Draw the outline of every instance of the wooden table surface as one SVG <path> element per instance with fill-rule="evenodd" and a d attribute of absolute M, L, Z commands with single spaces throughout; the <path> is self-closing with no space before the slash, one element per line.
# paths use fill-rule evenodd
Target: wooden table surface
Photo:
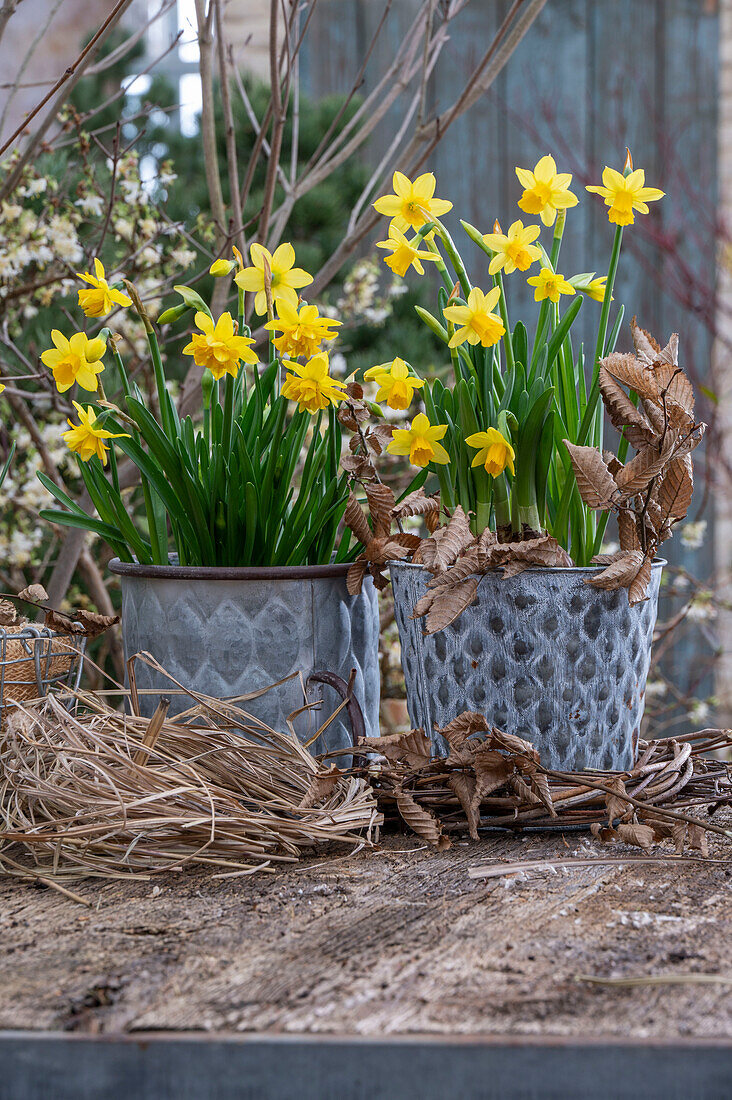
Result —
<path fill-rule="evenodd" d="M 110 1033 L 146 1030 L 265 1031 L 388 1037 L 413 1034 L 663 1038 L 732 1036 L 732 866 L 710 864 L 594 866 L 489 879 L 470 878 L 470 868 L 503 860 L 556 859 L 582 855 L 641 855 L 636 849 L 601 847 L 582 833 L 513 835 L 494 834 L 438 854 L 406 835 L 389 836 L 377 851 L 328 851 L 275 874 L 220 880 L 198 871 L 129 882 L 88 880 L 74 888 L 94 905 L 89 910 L 48 888 L 10 880 L 0 881 L 0 1028 Z M 696 974 L 724 976 L 728 982 L 686 982 L 623 987 L 590 983 L 582 978 L 683 977 Z"/>

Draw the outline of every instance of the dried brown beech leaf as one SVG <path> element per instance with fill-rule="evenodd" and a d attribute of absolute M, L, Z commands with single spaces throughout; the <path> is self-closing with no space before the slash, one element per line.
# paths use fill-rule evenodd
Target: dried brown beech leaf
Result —
<path fill-rule="evenodd" d="M 545 535 L 537 538 L 511 543 L 497 543 L 486 551 L 483 569 L 503 568 L 504 579 L 517 575 L 532 566 L 547 567 L 567 567 L 572 565 L 572 559 L 552 536 Z"/>
<path fill-rule="evenodd" d="M 668 432 L 661 449 L 655 445 L 645 447 L 617 474 L 617 485 L 620 492 L 620 498 L 626 500 L 647 488 L 650 483 L 662 471 L 669 460 L 678 440 L 673 432 Z"/>
<path fill-rule="evenodd" d="M 617 826 L 616 832 L 619 840 L 627 844 L 636 846 L 646 850 L 650 848 L 654 842 L 654 831 L 652 827 L 635 822 L 622 823 Z"/>
<path fill-rule="evenodd" d="M 677 333 L 672 333 L 666 346 L 661 351 L 657 359 L 662 363 L 668 364 L 674 367 L 678 365 L 678 359 L 679 337 Z"/>
<path fill-rule="evenodd" d="M 687 823 L 684 821 L 675 821 L 672 827 L 672 838 L 677 854 L 683 854 L 687 831 Z"/>
<path fill-rule="evenodd" d="M 353 381 L 348 383 L 347 382 L 345 389 L 348 396 L 357 400 L 362 400 L 364 395 L 363 387 L 358 382 Z"/>
<path fill-rule="evenodd" d="M 493 726 L 488 742 L 490 746 L 500 748 L 512 754 L 517 755 L 538 763 L 540 758 L 538 751 L 533 744 L 516 735 L 506 733 Z"/>
<path fill-rule="evenodd" d="M 703 857 L 709 857 L 708 840 L 706 830 L 695 824 L 689 823 L 687 836 L 689 845 L 692 850 L 698 850 Z"/>
<path fill-rule="evenodd" d="M 39 584 L 32 584 L 25 588 L 18 594 L 20 599 L 27 601 L 34 604 L 40 604 L 48 601 L 48 594 L 43 586 Z"/>
<path fill-rule="evenodd" d="M 14 605 L 8 599 L 2 599 L 0 602 L 0 626 L 5 627 L 14 625 L 18 618 L 18 614 Z"/>
<path fill-rule="evenodd" d="M 384 423 L 373 426 L 366 434 L 366 438 L 367 444 L 375 453 L 380 454 L 392 439 L 393 431 L 393 426 Z"/>
<path fill-rule="evenodd" d="M 340 405 L 337 414 L 337 418 L 340 423 L 351 431 L 357 432 L 360 424 L 366 422 L 370 417 L 371 413 L 363 401 L 351 400 Z"/>
<path fill-rule="evenodd" d="M 45 615 L 45 626 L 59 634 L 78 635 L 84 634 L 84 628 L 82 624 L 73 620 L 67 616 L 59 612 L 52 610 L 48 610 Z"/>
<path fill-rule="evenodd" d="M 476 777 L 476 787 L 474 797 L 474 805 L 477 813 L 483 800 L 496 790 L 508 783 L 515 770 L 514 762 L 506 755 L 496 750 L 489 749 L 484 744 L 476 751 L 472 764 Z"/>
<path fill-rule="evenodd" d="M 383 538 L 388 536 L 391 530 L 392 522 L 392 510 L 394 506 L 394 495 L 390 487 L 378 482 L 367 486 L 365 490 L 370 510 L 375 538 Z"/>
<path fill-rule="evenodd" d="M 636 316 L 631 319 L 631 333 L 636 355 L 639 359 L 645 363 L 650 364 L 659 359 L 662 353 L 659 344 L 653 336 L 638 324 Z"/>
<path fill-rule="evenodd" d="M 439 498 L 432 496 L 427 496 L 422 487 L 407 496 L 393 508 L 393 517 L 401 519 L 416 516 L 424 516 L 429 528 L 430 521 L 437 522 L 439 517 L 440 507 Z"/>
<path fill-rule="evenodd" d="M 408 792 L 400 789 L 396 793 L 396 800 L 399 813 L 407 825 L 420 837 L 441 851 L 451 847 L 451 840 L 442 833 L 442 826 L 435 816 L 418 804 Z"/>
<path fill-rule="evenodd" d="M 348 571 L 346 579 L 347 590 L 350 595 L 356 595 L 361 592 L 362 585 L 368 570 L 368 563 L 365 558 L 359 557 L 356 561 L 351 564 Z"/>
<path fill-rule="evenodd" d="M 365 514 L 362 507 L 352 492 L 350 492 L 344 516 L 344 522 L 348 526 L 355 536 L 357 540 L 365 546 L 370 542 L 373 536 Z"/>
<path fill-rule="evenodd" d="M 605 509 L 609 507 L 617 487 L 616 482 L 609 470 L 601 454 L 593 447 L 575 445 L 565 438 L 564 443 L 569 453 L 581 498 L 589 507 Z"/>
<path fill-rule="evenodd" d="M 314 775 L 311 779 L 308 788 L 297 809 L 312 808 L 328 798 L 332 794 L 341 773 L 334 764 L 327 772 Z"/>
<path fill-rule="evenodd" d="M 627 511 L 620 511 L 617 516 L 618 524 L 619 542 L 621 550 L 635 550 L 640 549 L 640 542 L 638 532 L 638 528 L 635 515 Z"/>
<path fill-rule="evenodd" d="M 453 587 L 475 572 L 482 572 L 480 553 L 476 544 L 468 548 L 458 560 L 447 570 L 434 576 L 428 583 L 428 588 L 433 589 Z"/>
<path fill-rule="evenodd" d="M 650 584 L 652 573 L 652 561 L 651 557 L 646 557 L 643 562 L 635 577 L 628 588 L 628 596 L 630 605 L 633 606 L 645 601 L 648 597 L 648 589 Z"/>
<path fill-rule="evenodd" d="M 76 620 L 81 624 L 87 637 L 93 638 L 101 634 L 120 621 L 120 616 L 106 616 L 84 610 L 79 610 L 75 616 Z"/>
<path fill-rule="evenodd" d="M 599 386 L 605 408 L 614 427 L 625 436 L 633 447 L 637 448 L 654 440 L 656 434 L 652 425 L 641 410 L 633 403 L 617 381 L 605 367 L 601 367 L 599 373 Z"/>
<path fill-rule="evenodd" d="M 675 519 L 682 519 L 687 513 L 691 503 L 693 488 L 693 469 L 690 455 L 686 455 L 679 458 L 672 459 L 664 473 L 657 492 L 657 499 L 662 513 L 667 517 Z"/>
<path fill-rule="evenodd" d="M 521 775 L 515 773 L 510 776 L 509 781 L 510 784 L 523 802 L 531 804 L 540 804 L 541 800 L 537 794 Z"/>
<path fill-rule="evenodd" d="M 490 728 L 485 717 L 480 713 L 472 711 L 465 711 L 455 718 L 444 727 L 436 729 L 447 741 L 452 750 L 458 750 L 464 746 L 468 738 L 479 732 L 487 732 Z"/>
<path fill-rule="evenodd" d="M 607 786 L 611 788 L 612 793 L 606 793 L 605 798 L 609 825 L 612 826 L 616 820 L 626 821 L 633 816 L 633 805 L 627 801 L 627 792 L 622 778 L 615 776 L 608 780 Z"/>
<path fill-rule="evenodd" d="M 418 768 L 430 762 L 432 756 L 430 739 L 426 737 L 423 729 L 419 728 L 410 731 L 384 736 L 369 738 L 362 738 L 359 742 L 359 748 L 380 753 L 388 760 L 394 762 L 402 761 L 411 766 Z"/>
<path fill-rule="evenodd" d="M 473 540 L 468 519 L 461 506 L 457 505 L 446 527 L 440 528 L 443 533 L 438 537 L 438 531 L 428 540 L 422 550 L 422 560 L 425 566 L 434 574 L 439 573 L 447 569 L 456 561 L 460 554 Z M 428 543 L 432 543 L 432 548 L 428 551 Z"/>
<path fill-rule="evenodd" d="M 476 576 L 471 576 L 454 587 L 439 589 L 434 595 L 434 599 L 427 613 L 425 624 L 425 634 L 432 634 L 444 629 L 452 623 L 476 598 L 478 586 L 481 578 Z"/>
<path fill-rule="evenodd" d="M 629 586 L 635 579 L 644 562 L 644 556 L 641 550 L 628 550 L 612 556 L 614 560 L 600 573 L 586 578 L 585 583 L 597 588 L 607 590 L 614 590 Z"/>
<path fill-rule="evenodd" d="M 359 481 L 375 480 L 376 476 L 376 472 L 370 459 L 362 455 L 357 455 L 344 455 L 341 459 L 341 467 Z"/>
<path fill-rule="evenodd" d="M 475 803 L 476 781 L 472 776 L 462 772 L 455 772 L 447 779 L 447 784 L 458 799 L 467 819 L 469 834 L 472 839 L 478 840 L 478 828 L 480 820 L 479 811 Z"/>
<path fill-rule="evenodd" d="M 681 457 L 692 452 L 701 442 L 706 430 L 706 424 L 700 423 L 695 426 L 690 432 L 682 437 L 675 449 L 674 457 Z"/>
<path fill-rule="evenodd" d="M 610 450 L 605 450 L 603 453 L 603 458 L 614 479 L 619 470 L 623 469 L 623 464 Z"/>
<path fill-rule="evenodd" d="M 531 775 L 531 784 L 533 788 L 538 796 L 540 801 L 548 811 L 551 817 L 557 817 L 558 815 L 551 797 L 548 777 L 543 773 L 536 770 L 532 770 L 528 773 Z"/>
<path fill-rule="evenodd" d="M 635 391 L 640 397 L 659 406 L 661 400 L 660 393 L 653 371 L 633 355 L 625 353 L 613 353 L 601 360 L 602 367 L 615 379 L 622 384 Z"/>

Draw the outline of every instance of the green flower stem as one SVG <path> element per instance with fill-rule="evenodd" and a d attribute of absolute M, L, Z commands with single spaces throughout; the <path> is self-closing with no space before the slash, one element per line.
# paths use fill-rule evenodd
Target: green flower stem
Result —
<path fill-rule="evenodd" d="M 493 479 L 493 500 L 496 529 L 505 528 L 511 525 L 511 510 L 508 487 L 504 473 Z"/>
<path fill-rule="evenodd" d="M 505 350 L 507 369 L 510 370 L 514 368 L 514 356 L 511 331 L 505 294 L 502 272 L 498 271 L 493 277 L 494 286 L 498 287 L 500 291 L 499 304 L 499 308 L 505 331 L 503 342 Z"/>
<path fill-rule="evenodd" d="M 558 211 L 554 227 L 551 256 L 551 263 L 552 269 L 555 273 L 558 260 L 566 221 L 566 210 L 563 209 Z"/>
<path fill-rule="evenodd" d="M 435 219 L 435 228 L 443 243 L 446 251 L 452 263 L 465 298 L 467 298 L 472 288 L 462 259 L 449 233 L 439 219 Z"/>
<path fill-rule="evenodd" d="M 436 244 L 430 240 L 425 240 L 424 243 L 429 251 L 433 253 L 438 258 L 435 263 L 436 268 L 442 277 L 443 283 L 449 293 L 451 293 L 454 285 L 454 281 L 450 277 L 449 273 L 441 254 Z"/>

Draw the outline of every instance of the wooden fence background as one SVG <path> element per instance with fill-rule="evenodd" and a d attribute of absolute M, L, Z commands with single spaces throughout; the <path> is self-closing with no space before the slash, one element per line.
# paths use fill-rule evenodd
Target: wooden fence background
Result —
<path fill-rule="evenodd" d="M 645 167 L 647 183 L 665 189 L 668 197 L 626 232 L 615 298 L 661 339 L 679 330 L 684 362 L 703 385 L 713 343 L 716 250 L 717 130 L 719 19 L 715 0 L 550 0 L 487 95 L 452 127 L 428 164 L 438 178 L 438 194 L 455 203 L 447 221 L 460 237 L 459 216 L 488 232 L 497 216 L 504 227 L 522 213 L 514 206 L 520 194 L 514 166 L 532 167 L 541 154 L 553 152 L 561 169 L 573 172 L 580 205 L 571 211 L 560 264 L 562 272 L 606 271 L 612 235 L 601 200 L 584 192 L 584 184 L 599 181 L 604 163 L 621 168 L 626 144 L 632 150 L 636 167 Z M 384 0 L 320 0 L 308 35 L 303 67 L 305 89 L 314 96 L 349 91 L 384 8 Z M 508 0 L 473 0 L 456 20 L 431 82 L 430 95 L 437 111 L 449 104 L 484 51 L 509 8 Z M 366 73 L 366 91 L 389 64 L 403 32 L 419 8 L 419 0 L 396 0 Z M 705 633 L 690 631 L 680 638 L 664 670 L 682 689 L 695 683 L 711 648 Z M 701 507 L 710 527 L 704 548 L 691 552 L 676 537 L 668 554 L 702 578 L 713 571 L 712 506 Z M 485 275 L 485 257 L 467 241 L 464 253 L 478 284 Z M 579 318 L 583 338 L 593 344 L 594 303 L 587 301 Z M 528 287 L 508 279 L 514 318 L 521 312 Z M 376 134 L 365 156 L 377 164 L 385 144 Z M 708 674 L 699 691 L 710 694 L 713 682 Z M 666 599 L 662 617 L 678 605 Z M 628 347 L 627 326 L 620 347 Z M 705 494 L 697 492 L 697 512 Z"/>

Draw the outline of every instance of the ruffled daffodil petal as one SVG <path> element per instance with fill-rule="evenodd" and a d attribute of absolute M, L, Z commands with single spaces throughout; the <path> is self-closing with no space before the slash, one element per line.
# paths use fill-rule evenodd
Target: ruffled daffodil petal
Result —
<path fill-rule="evenodd" d="M 515 474 L 515 453 L 513 447 L 497 429 L 490 428 L 485 431 L 480 431 L 466 438 L 465 442 L 470 446 L 479 449 L 472 462 L 473 467 L 483 466 L 488 474 L 493 477 L 497 477 L 507 469 L 511 474 Z"/>
<path fill-rule="evenodd" d="M 467 342 L 472 345 L 480 343 L 484 347 L 491 346 L 499 342 L 505 331 L 505 327 L 500 316 L 493 311 L 500 298 L 500 287 L 495 287 L 486 294 L 478 288 L 474 288 L 470 291 L 466 305 L 448 305 L 443 311 L 445 318 L 457 327 L 449 342 L 449 347 L 453 348 Z"/>
<path fill-rule="evenodd" d="M 540 227 L 536 225 L 524 226 L 521 220 L 516 220 L 509 228 L 507 234 L 496 232 L 482 236 L 484 243 L 494 254 L 489 266 L 489 272 L 492 276 L 502 269 L 509 275 L 517 270 L 526 271 L 541 255 L 541 249 L 532 243 L 540 235 Z"/>
<path fill-rule="evenodd" d="M 214 378 L 218 381 L 227 373 L 236 378 L 238 374 L 240 361 L 251 364 L 257 364 L 257 355 L 251 349 L 255 340 L 237 335 L 237 328 L 229 311 L 222 314 L 216 323 L 205 313 L 200 311 L 195 314 L 195 322 L 201 332 L 192 334 L 190 342 L 183 348 L 183 354 L 193 355 L 195 364 L 211 371 Z"/>
<path fill-rule="evenodd" d="M 364 374 L 364 379 L 375 382 L 380 386 L 375 398 L 377 402 L 386 401 L 388 407 L 394 410 L 407 410 L 412 402 L 414 391 L 423 387 L 425 382 L 411 373 L 405 361 L 398 357 L 390 364 L 386 364 L 369 368 Z"/>
<path fill-rule="evenodd" d="M 345 398 L 345 384 L 333 379 L 329 374 L 329 358 L 327 352 L 320 352 L 303 365 L 292 363 L 292 373 L 288 373 L 282 385 L 281 393 L 285 398 L 298 402 L 299 410 L 314 414 L 330 405 L 335 406 Z"/>
<path fill-rule="evenodd" d="M 419 275 L 424 275 L 424 268 L 421 261 L 436 261 L 439 257 L 434 253 L 424 249 L 420 250 L 414 242 L 410 243 L 403 232 L 391 224 L 387 241 L 376 242 L 376 247 L 389 251 L 391 255 L 383 257 L 386 265 L 398 276 L 404 277 L 412 265 Z"/>
<path fill-rule="evenodd" d="M 98 426 L 98 419 L 92 406 L 87 406 L 86 410 L 74 400 L 73 404 L 79 417 L 79 424 L 74 424 L 69 418 L 67 422 L 70 430 L 63 433 L 62 437 L 71 451 L 77 453 L 83 462 L 87 462 L 94 456 L 98 457 L 102 464 L 106 465 L 108 448 L 105 443 L 106 440 L 118 438 L 130 438 L 127 433 L 113 433 L 103 428 Z"/>
<path fill-rule="evenodd" d="M 260 315 L 265 315 L 267 311 L 267 297 L 265 289 L 265 262 L 268 266 L 271 276 L 272 300 L 276 304 L 284 300 L 296 309 L 298 301 L 297 290 L 313 282 L 313 277 L 303 269 L 295 267 L 295 252 L 291 244 L 285 243 L 278 246 L 274 253 L 270 253 L 263 245 L 255 242 L 249 248 L 252 266 L 239 271 L 235 277 L 236 284 L 246 292 L 255 292 L 254 309 Z"/>
<path fill-rule="evenodd" d="M 534 297 L 536 302 L 548 299 L 554 303 L 558 303 L 562 294 L 569 295 L 575 295 L 575 288 L 561 274 L 553 272 L 550 268 L 542 267 L 540 273 L 536 276 L 528 278 L 527 282 L 534 287 Z"/>
<path fill-rule="evenodd" d="M 645 214 L 649 213 L 647 202 L 660 200 L 665 194 L 662 190 L 645 186 L 645 173 L 643 169 L 632 170 L 627 176 L 611 168 L 606 166 L 603 172 L 603 186 L 595 185 L 587 186 L 587 191 L 598 194 L 603 198 L 608 209 L 608 217 L 610 222 L 620 226 L 630 225 L 634 223 L 635 211 Z"/>
<path fill-rule="evenodd" d="M 90 285 L 92 289 L 83 289 L 78 291 L 78 298 L 80 306 L 87 317 L 102 317 L 111 312 L 115 305 L 127 307 L 132 304 L 130 297 L 122 292 L 110 287 L 105 276 L 105 270 L 100 260 L 96 257 L 94 261 L 95 276 L 87 272 L 77 273 L 78 277 Z"/>
<path fill-rule="evenodd" d="M 377 199 L 373 205 L 376 211 L 392 219 L 389 236 L 393 236 L 392 229 L 400 230 L 403 234 L 408 228 L 417 229 L 434 218 L 438 217 L 452 209 L 452 202 L 434 197 L 436 182 L 434 173 L 424 173 L 412 182 L 403 173 L 396 171 L 393 176 L 394 193 Z"/>
<path fill-rule="evenodd" d="M 341 325 L 340 321 L 320 316 L 317 306 L 312 304 L 304 304 L 297 308 L 288 301 L 281 299 L 277 306 L 278 317 L 266 323 L 265 330 L 283 333 L 273 341 L 275 347 L 284 355 L 294 358 L 303 357 L 310 358 L 318 352 L 322 343 L 334 340 L 337 335 L 335 329 Z"/>
<path fill-rule="evenodd" d="M 408 456 L 411 464 L 423 468 L 430 463 L 447 464 L 450 460 L 449 454 L 439 441 L 443 438 L 447 431 L 448 425 L 431 425 L 427 416 L 420 412 L 413 420 L 410 429 L 395 429 L 391 441 L 386 448 L 388 453 L 400 456 Z"/>
<path fill-rule="evenodd" d="M 540 217 L 543 223 L 548 226 L 553 225 L 558 210 L 566 209 L 577 204 L 577 196 L 569 190 L 572 180 L 571 173 L 557 173 L 555 160 L 550 156 L 544 156 L 537 163 L 533 171 L 518 167 L 514 170 L 524 190 L 518 202 L 519 208 L 529 214 Z"/>
<path fill-rule="evenodd" d="M 106 350 L 105 341 L 99 337 L 91 339 L 83 333 L 74 333 L 69 340 L 58 330 L 54 329 L 51 334 L 54 347 L 41 352 L 41 361 L 52 371 L 57 388 L 61 392 L 68 390 L 76 383 L 86 390 L 93 392 L 98 389 L 98 375 L 105 370 L 101 360 Z"/>

